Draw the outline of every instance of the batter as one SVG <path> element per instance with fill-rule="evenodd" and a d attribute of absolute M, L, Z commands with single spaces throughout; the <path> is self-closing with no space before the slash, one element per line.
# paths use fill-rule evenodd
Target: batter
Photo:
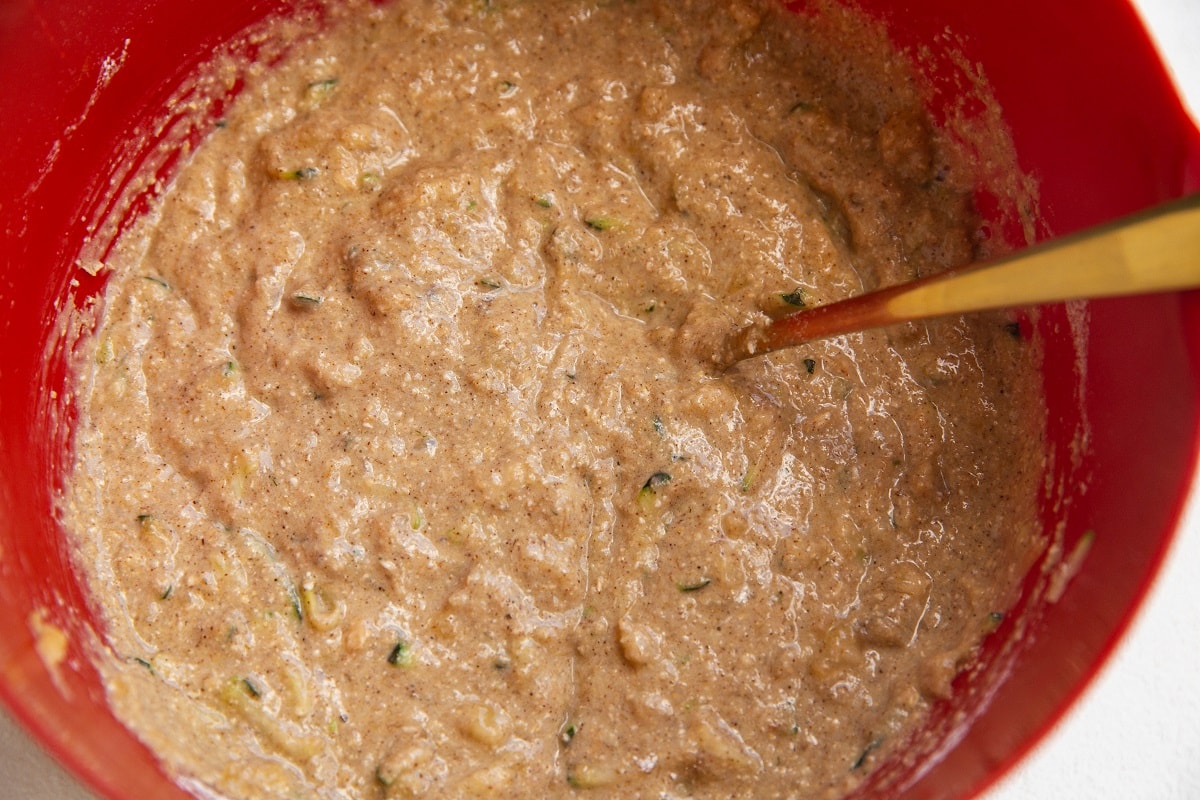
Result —
<path fill-rule="evenodd" d="M 1037 348 L 1005 317 L 981 316 L 844 336 L 717 370 L 710 358 L 722 337 L 769 314 L 835 299 L 976 258 L 984 238 L 970 200 L 977 180 L 926 116 L 917 82 L 870 26 L 832 8 L 795 16 L 764 0 L 415 0 L 382 5 L 350 2 L 316 20 L 280 23 L 296 40 L 278 65 L 246 67 L 241 94 L 177 175 L 163 201 L 114 250 L 103 320 L 80 378 L 83 409 L 64 514 L 107 631 L 103 666 L 113 706 L 185 785 L 235 798 L 569 797 L 840 797 L 907 740 L 1010 603 L 1036 548 L 1034 503 L 1042 453 Z"/>

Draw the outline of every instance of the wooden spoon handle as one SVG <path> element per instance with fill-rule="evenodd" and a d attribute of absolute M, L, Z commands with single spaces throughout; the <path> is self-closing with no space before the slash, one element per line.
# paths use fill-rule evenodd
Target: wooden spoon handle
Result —
<path fill-rule="evenodd" d="M 1200 192 L 1106 225 L 1042 244 L 994 261 L 947 272 L 793 314 L 774 321 L 755 337 L 733 344 L 746 350 L 743 358 L 821 338 L 907 321 L 995 309 L 1035 305 L 1074 299 L 1143 294 L 1200 287 Z"/>

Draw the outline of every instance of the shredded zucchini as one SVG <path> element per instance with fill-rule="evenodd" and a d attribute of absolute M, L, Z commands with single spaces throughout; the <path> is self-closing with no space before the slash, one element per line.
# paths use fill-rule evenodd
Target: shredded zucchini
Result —
<path fill-rule="evenodd" d="M 414 660 L 411 645 L 403 640 L 398 640 L 391 650 L 387 658 L 387 663 L 395 667 L 402 668 L 407 668 L 413 666 Z"/>
<path fill-rule="evenodd" d="M 649 514 L 657 505 L 658 501 L 657 492 L 658 488 L 666 484 L 672 480 L 672 476 L 665 472 L 656 472 L 644 483 L 638 494 L 637 500 L 639 507 L 644 514 Z"/>
<path fill-rule="evenodd" d="M 799 308 L 803 308 L 807 306 L 806 294 L 804 288 L 798 288 L 792 292 L 781 294 L 780 299 L 787 305 Z"/>
<path fill-rule="evenodd" d="M 595 230 L 602 231 L 608 231 L 622 227 L 623 223 L 617 217 L 603 216 L 589 217 L 584 220 L 587 225 Z"/>
<path fill-rule="evenodd" d="M 317 176 L 319 171 L 316 167 L 308 166 L 303 167 L 279 173 L 277 177 L 287 180 L 305 180 L 313 178 Z"/>
<path fill-rule="evenodd" d="M 293 293 L 291 297 L 292 301 L 296 306 L 312 308 L 320 305 L 325 300 L 323 296 L 312 292 L 302 291 L 298 291 Z"/>

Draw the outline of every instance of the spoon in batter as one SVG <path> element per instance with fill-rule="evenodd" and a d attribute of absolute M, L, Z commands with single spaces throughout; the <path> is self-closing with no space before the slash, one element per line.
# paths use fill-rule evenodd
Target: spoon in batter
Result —
<path fill-rule="evenodd" d="M 798 311 L 770 322 L 742 329 L 727 341 L 717 360 L 724 368 L 754 356 L 818 339 L 909 321 L 988 310 L 1028 306 L 1077 299 L 1155 293 L 1200 287 L 1200 192 L 1120 220 L 1023 250 L 1001 259 L 956 269 L 814 308 Z"/>

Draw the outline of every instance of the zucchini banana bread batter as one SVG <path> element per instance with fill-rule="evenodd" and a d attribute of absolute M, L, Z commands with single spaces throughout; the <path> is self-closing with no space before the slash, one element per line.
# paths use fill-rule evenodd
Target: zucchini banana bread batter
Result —
<path fill-rule="evenodd" d="M 79 381 L 83 410 L 64 514 L 106 628 L 104 671 L 114 707 L 187 786 L 236 798 L 567 797 L 836 797 L 849 790 L 914 731 L 1011 602 L 1034 553 L 1042 428 L 1036 346 L 1007 318 L 985 315 L 841 337 L 718 370 L 709 358 L 729 333 L 784 310 L 824 302 L 976 258 L 985 242 L 971 200 L 978 178 L 926 116 L 918 83 L 873 28 L 832 7 L 796 14 L 757 0 L 415 0 L 381 5 L 351 2 L 312 19 L 278 23 L 295 40 L 277 65 L 240 65 L 245 86 L 156 207 L 112 252 L 104 315 Z"/>

